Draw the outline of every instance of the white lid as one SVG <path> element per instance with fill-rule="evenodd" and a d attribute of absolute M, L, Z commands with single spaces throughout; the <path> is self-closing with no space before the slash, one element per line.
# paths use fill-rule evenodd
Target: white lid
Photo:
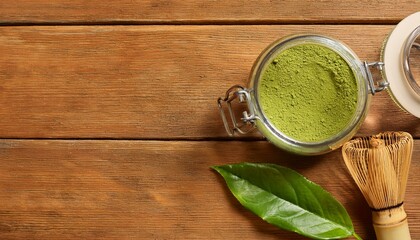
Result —
<path fill-rule="evenodd" d="M 420 118 L 420 93 L 416 92 L 406 75 L 403 64 L 405 60 L 404 49 L 408 39 L 415 31 L 419 29 L 420 23 L 420 12 L 416 12 L 402 20 L 391 33 L 388 38 L 383 50 L 382 60 L 384 63 L 384 69 L 383 69 L 385 77 L 389 84 L 388 90 L 394 99 L 403 109 L 417 117 Z"/>

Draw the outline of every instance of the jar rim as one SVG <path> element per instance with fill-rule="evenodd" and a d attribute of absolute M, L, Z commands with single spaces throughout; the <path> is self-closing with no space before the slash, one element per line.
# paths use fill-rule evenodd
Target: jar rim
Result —
<path fill-rule="evenodd" d="M 265 49 L 256 60 L 252 69 L 249 81 L 249 86 L 253 89 L 252 96 L 255 103 L 255 111 L 259 118 L 257 122 L 257 127 L 269 141 L 282 148 L 289 151 L 304 155 L 318 155 L 332 150 L 340 146 L 352 137 L 366 116 L 368 105 L 368 85 L 366 79 L 366 74 L 363 69 L 363 64 L 352 50 L 343 43 L 339 41 L 323 35 L 313 34 L 301 34 L 297 35 L 291 35 L 280 39 L 274 42 Z M 358 93 L 356 109 L 353 114 L 351 119 L 345 128 L 336 134 L 326 139 L 315 142 L 306 142 L 294 139 L 283 133 L 272 124 L 269 119 L 264 113 L 259 100 L 259 88 L 260 80 L 266 66 L 271 62 L 273 58 L 286 49 L 297 45 L 313 43 L 326 47 L 340 55 L 346 62 L 352 70 L 356 80 Z"/>

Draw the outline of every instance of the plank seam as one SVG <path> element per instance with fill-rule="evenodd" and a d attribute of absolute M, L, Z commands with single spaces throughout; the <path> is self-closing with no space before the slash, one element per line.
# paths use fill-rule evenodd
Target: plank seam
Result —
<path fill-rule="evenodd" d="M 259 20 L 237 20 L 239 21 L 231 20 L 211 21 L 201 20 L 181 20 L 177 21 L 116 21 L 78 22 L 79 21 L 71 22 L 32 22 L 28 22 L 24 21 L 20 22 L 8 22 L 6 21 L 0 22 L 1 27 L 13 26 L 11 27 L 20 26 L 26 27 L 39 26 L 102 26 L 106 25 L 111 26 L 125 26 L 164 25 L 171 25 L 169 26 L 178 25 L 184 26 L 205 25 L 221 26 L 240 25 L 288 25 L 373 25 L 396 25 L 399 21 L 390 20 L 370 21 L 339 21 L 341 22 L 333 21 L 303 21 L 299 20 L 295 21 L 281 21 Z"/>
<path fill-rule="evenodd" d="M 148 141 L 169 142 L 173 141 L 180 142 L 269 142 L 263 138 L 251 138 L 253 137 L 245 138 L 244 137 L 238 138 L 231 138 L 227 137 L 225 138 L 170 138 L 166 139 L 162 138 L 0 138 L 0 141 L 13 141 L 17 140 L 28 141 Z M 414 140 L 420 140 L 420 137 L 413 137 Z M 356 138 L 360 136 L 356 136 Z"/>

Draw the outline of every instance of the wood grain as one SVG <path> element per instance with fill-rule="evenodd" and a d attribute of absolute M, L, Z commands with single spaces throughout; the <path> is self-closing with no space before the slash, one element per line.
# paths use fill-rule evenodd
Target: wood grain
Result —
<path fill-rule="evenodd" d="M 0 2 L 0 239 L 301 239 L 307 239 L 273 227 L 243 208 L 230 193 L 222 179 L 209 166 L 243 162 L 269 162 L 291 167 L 324 187 L 343 203 L 352 218 L 357 232 L 365 239 L 375 239 L 369 209 L 345 167 L 339 150 L 320 157 L 300 157 L 283 152 L 267 142 L 257 133 L 228 140 L 216 108 L 216 99 L 235 83 L 245 85 L 255 57 L 271 42 L 286 35 L 305 32 L 325 34 L 345 42 L 364 60 L 378 61 L 383 41 L 396 23 L 413 12 L 420 10 L 420 2 L 411 0 L 389 1 L 306 0 L 218 1 L 173 1 L 151 0 L 92 1 L 76 0 L 39 1 L 16 0 Z M 401 111 L 386 93 L 380 93 L 373 97 L 369 114 L 357 135 L 368 135 L 387 130 L 405 130 L 420 139 L 420 119 Z M 413 239 L 420 239 L 420 207 L 416 202 L 420 196 L 420 140 L 416 139 L 405 204 Z"/>
<path fill-rule="evenodd" d="M 50 1 L 44 0 L 32 1 L 24 0 L 6 1 L 0 1 L 0 24 L 25 24 L 32 23 L 43 24 L 47 23 L 58 24 L 68 23 L 79 24 L 87 24 L 98 23 L 103 24 L 128 23 L 132 24 L 181 23 L 254 23 L 333 23 L 396 23 L 406 16 L 420 9 L 419 1 L 406 0 L 390 1 L 372 1 L 358 0 L 352 1 L 342 0 L 338 1 L 330 0 L 319 1 L 313 0 L 296 1 L 292 0 L 281 1 L 277 0 L 227 1 L 198 1 L 190 0 L 178 1 L 142 0 L 100 1 L 96 0 L 90 1 L 77 0 L 73 1 L 65 0 Z"/>
<path fill-rule="evenodd" d="M 175 141 L 166 142 L 154 141 L 116 141 L 0 140 L 0 239 L 7 239 L 162 239 L 305 239 L 295 234 L 279 230 L 257 218 L 242 207 L 229 192 L 221 177 L 209 169 L 211 165 L 245 162 L 269 162 L 291 167 L 321 185 L 339 199 L 348 210 L 354 222 L 356 231 L 365 239 L 374 239 L 373 229 L 371 225 L 369 209 L 347 171 L 342 160 L 340 150 L 321 157 L 311 158 L 299 157 L 282 152 L 267 142 L 221 142 L 211 141 L 207 142 Z M 420 172 L 420 140 L 416 140 L 406 199 L 406 207 L 410 221 L 410 226 L 413 239 L 420 239 L 420 207 L 416 202 L 419 198 L 420 176 L 416 173 Z"/>
<path fill-rule="evenodd" d="M 314 25 L 306 26 L 287 25 L 282 26 L 100 26 L 78 27 L 74 26 L 60 27 L 0 27 L 0 106 L 0 138 L 112 138 L 135 139 L 201 139 L 222 138 L 227 137 L 217 110 L 216 99 L 234 84 L 246 84 L 251 67 L 260 52 L 275 39 L 294 33 L 311 32 L 325 34 L 344 41 L 364 60 L 374 61 L 379 59 L 382 42 L 393 26 Z M 374 96 L 368 118 L 358 133 L 364 135 L 386 130 L 406 130 L 416 137 L 420 136 L 420 120 L 400 110 L 385 92 Z"/>

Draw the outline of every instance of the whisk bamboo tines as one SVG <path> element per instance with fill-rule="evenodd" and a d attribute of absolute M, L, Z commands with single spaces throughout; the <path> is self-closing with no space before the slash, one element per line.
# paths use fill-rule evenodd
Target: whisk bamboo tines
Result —
<path fill-rule="evenodd" d="M 355 139 L 346 143 L 342 149 L 343 157 L 346 165 L 349 171 L 362 193 L 372 211 L 372 217 L 376 235 L 378 240 L 411 240 L 407 221 L 407 217 L 403 205 L 413 147 L 413 140 L 410 134 L 403 132 L 386 132 L 374 136 Z"/>

